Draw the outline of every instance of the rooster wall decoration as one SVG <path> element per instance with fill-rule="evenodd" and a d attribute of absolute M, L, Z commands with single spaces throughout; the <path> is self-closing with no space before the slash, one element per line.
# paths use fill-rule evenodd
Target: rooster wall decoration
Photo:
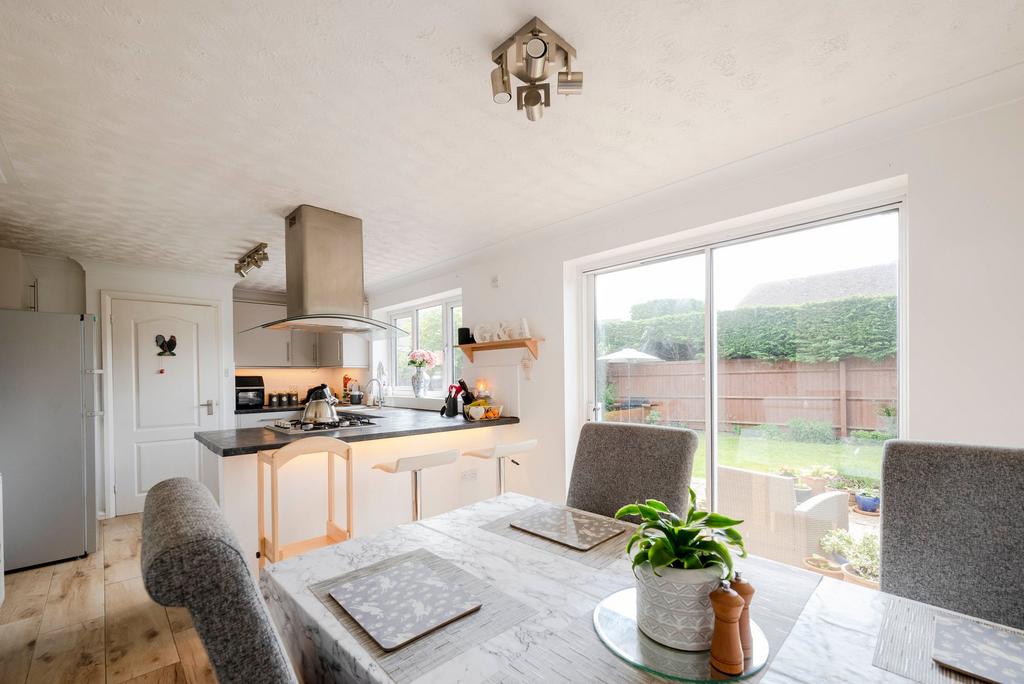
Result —
<path fill-rule="evenodd" d="M 176 356 L 174 350 L 176 347 L 176 337 L 173 335 L 166 339 L 163 335 L 157 335 L 155 341 L 157 345 L 162 351 L 158 353 L 158 356 Z"/>

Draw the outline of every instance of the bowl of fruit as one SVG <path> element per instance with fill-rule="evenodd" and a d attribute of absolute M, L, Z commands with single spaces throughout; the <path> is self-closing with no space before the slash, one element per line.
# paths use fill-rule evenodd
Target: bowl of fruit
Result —
<path fill-rule="evenodd" d="M 498 419 L 501 415 L 503 406 L 499 405 L 492 405 L 486 400 L 478 400 L 465 407 L 464 415 L 467 419 L 473 421 L 482 421 Z"/>

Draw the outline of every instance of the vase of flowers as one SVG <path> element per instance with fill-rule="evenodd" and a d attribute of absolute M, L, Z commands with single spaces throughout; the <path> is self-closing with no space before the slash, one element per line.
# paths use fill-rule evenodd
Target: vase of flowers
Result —
<path fill-rule="evenodd" d="M 408 358 L 407 365 L 416 368 L 411 378 L 411 383 L 413 391 L 415 397 L 425 397 L 430 384 L 430 377 L 429 370 L 438 365 L 439 359 L 433 352 L 425 350 L 418 349 L 410 352 Z"/>
<path fill-rule="evenodd" d="M 637 581 L 637 621 L 639 629 L 653 640 L 672 648 L 696 651 L 709 649 L 714 628 L 714 615 L 709 596 L 722 582 L 733 577 L 733 559 L 728 547 L 733 547 L 742 558 L 746 556 L 741 535 L 734 527 L 742 522 L 717 513 L 697 510 L 695 492 L 690 488 L 690 505 L 684 515 L 674 515 L 664 503 L 653 499 L 624 506 L 616 513 L 616 517 L 639 516 L 642 521 L 626 545 Z"/>

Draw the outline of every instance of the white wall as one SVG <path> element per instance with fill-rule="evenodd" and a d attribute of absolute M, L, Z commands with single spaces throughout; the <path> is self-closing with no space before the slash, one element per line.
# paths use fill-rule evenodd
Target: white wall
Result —
<path fill-rule="evenodd" d="M 233 389 L 234 365 L 232 311 L 232 289 L 238 278 L 233 275 L 217 276 L 147 268 L 78 258 L 85 272 L 85 300 L 86 312 L 95 314 L 100 319 L 102 292 L 123 292 L 135 294 L 149 294 L 157 296 L 213 300 L 220 306 L 219 344 L 221 372 L 220 413 L 222 427 L 234 427 L 234 402 Z M 107 509 L 107 493 L 105 485 L 105 459 L 103 445 L 103 429 L 97 438 L 101 441 L 97 446 L 97 509 L 108 516 L 113 514 Z M 104 321 L 98 321 L 95 345 L 97 356 L 97 367 L 103 368 L 105 352 L 101 344 L 99 330 Z"/>
<path fill-rule="evenodd" d="M 563 500 L 578 426 L 577 402 L 576 270 L 589 255 L 620 253 L 638 243 L 648 252 L 711 241 L 773 216 L 806 211 L 825 195 L 835 203 L 884 188 L 905 187 L 907 201 L 908 325 L 906 437 L 1021 446 L 1019 388 L 1024 385 L 1024 365 L 1019 356 L 1024 330 L 1020 269 L 1024 253 L 1024 182 L 1021 171 L 1024 143 L 1024 68 L 1016 68 L 857 122 L 571 220 L 539 229 L 523 237 L 371 290 L 371 309 L 461 286 L 466 324 L 527 317 L 535 334 L 546 337 L 530 380 L 521 383 L 521 433 L 539 438 L 541 450 L 510 478 L 510 488 L 554 500 Z M 518 363 L 520 352 L 492 352 L 487 362 Z M 499 288 L 491 287 L 492 276 L 498 276 Z"/>

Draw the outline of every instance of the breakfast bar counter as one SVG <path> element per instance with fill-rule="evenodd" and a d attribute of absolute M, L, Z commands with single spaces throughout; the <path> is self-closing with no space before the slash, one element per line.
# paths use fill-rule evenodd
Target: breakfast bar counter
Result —
<path fill-rule="evenodd" d="M 460 416 L 449 418 L 440 416 L 438 410 L 420 410 L 403 408 L 345 407 L 338 410 L 344 413 L 351 413 L 371 420 L 375 424 L 306 434 L 289 435 L 276 432 L 264 427 L 242 428 L 194 433 L 196 440 L 214 454 L 226 457 L 255 453 L 259 451 L 277 449 L 291 442 L 314 434 L 336 438 L 349 443 L 453 431 L 512 425 L 519 423 L 518 417 L 506 417 L 485 421 L 469 421 Z"/>
<path fill-rule="evenodd" d="M 347 482 L 347 467 L 335 468 L 335 511 L 344 512 L 348 508 L 345 498 L 351 484 L 354 536 L 363 536 L 413 520 L 412 473 L 389 474 L 373 466 L 406 457 L 452 450 L 477 451 L 525 439 L 518 417 L 505 417 L 484 421 L 468 421 L 461 416 L 445 418 L 436 410 L 366 407 L 357 414 L 374 424 L 288 435 L 262 426 L 195 433 L 199 457 L 197 478 L 210 489 L 243 547 L 253 573 L 258 564 L 258 453 L 275 450 L 306 437 L 331 437 L 349 444 L 352 462 L 352 483 Z M 278 498 L 282 545 L 322 536 L 327 515 L 328 462 L 326 453 L 310 453 L 292 460 L 278 472 Z M 422 477 L 422 507 L 425 515 L 436 514 L 496 495 L 497 491 L 497 463 L 476 458 L 458 458 L 455 463 L 429 469 Z M 509 474 L 512 482 L 526 476 L 527 468 L 517 468 Z M 269 517 L 270 496 L 262 503 Z M 339 522 L 344 529 L 348 523 L 341 514 Z M 344 413 L 358 413 L 345 407 Z"/>

